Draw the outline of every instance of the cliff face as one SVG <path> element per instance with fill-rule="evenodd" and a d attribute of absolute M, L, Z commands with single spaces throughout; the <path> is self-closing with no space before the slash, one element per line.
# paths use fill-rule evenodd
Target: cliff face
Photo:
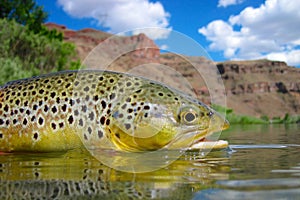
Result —
<path fill-rule="evenodd" d="M 218 68 L 224 81 L 228 99 L 228 106 L 233 108 L 238 113 L 257 116 L 266 115 L 271 117 L 284 115 L 285 113 L 294 114 L 300 114 L 300 69 L 288 66 L 283 62 L 263 60 L 259 60 L 255 61 L 241 61 L 216 63 Z"/>
<path fill-rule="evenodd" d="M 283 116 L 287 113 L 293 115 L 300 114 L 300 69 L 288 66 L 283 62 L 265 60 L 247 61 L 233 61 L 213 63 L 202 57 L 189 57 L 189 59 L 198 64 L 204 68 L 210 65 L 216 65 L 220 73 L 225 86 L 228 107 L 233 108 L 236 113 L 259 117 L 265 115 L 270 117 L 279 116 Z M 210 104 L 210 96 L 208 88 L 203 79 L 192 66 L 192 64 L 180 56 L 172 54 L 160 54 L 159 48 L 153 41 L 143 34 L 128 37 L 122 36 L 112 38 L 106 45 L 105 53 L 112 55 L 120 53 L 125 53 L 119 56 L 111 63 L 107 69 L 112 70 L 132 73 L 144 76 L 165 83 L 188 93 L 195 92 L 203 102 Z M 64 39 L 75 44 L 78 56 L 83 61 L 95 47 L 106 39 L 113 35 L 92 29 L 85 29 L 77 31 L 70 30 L 63 26 L 50 23 L 45 25 L 50 29 L 54 28 L 64 33 Z M 99 66 L 102 62 L 96 58 L 100 55 L 95 54 L 89 66 Z M 132 47 L 137 50 L 126 52 L 120 50 L 124 45 Z M 182 75 L 185 81 L 182 81 Z"/>

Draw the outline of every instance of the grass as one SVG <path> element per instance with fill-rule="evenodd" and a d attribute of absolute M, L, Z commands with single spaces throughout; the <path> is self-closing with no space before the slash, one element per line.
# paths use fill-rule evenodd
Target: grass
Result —
<path fill-rule="evenodd" d="M 288 114 L 281 118 L 282 117 L 275 117 L 270 119 L 268 116 L 262 116 L 259 118 L 251 116 L 241 115 L 235 114 L 233 110 L 234 109 L 227 108 L 217 105 L 212 105 L 212 108 L 217 111 L 222 113 L 226 114 L 226 118 L 230 123 L 231 124 L 281 124 L 300 123 L 300 115 L 295 116 L 291 116 Z"/>

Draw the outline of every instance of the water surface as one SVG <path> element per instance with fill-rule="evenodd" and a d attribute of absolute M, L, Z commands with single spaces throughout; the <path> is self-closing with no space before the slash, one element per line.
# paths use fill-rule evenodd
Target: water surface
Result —
<path fill-rule="evenodd" d="M 179 159 L 165 168 L 152 172 L 135 174 L 118 171 L 105 166 L 86 152 L 76 151 L 66 153 L 28 154 L 0 154 L 0 199 L 268 199 L 300 199 L 300 140 L 299 125 L 293 125 L 260 125 L 232 126 L 229 130 L 222 133 L 221 138 L 229 141 L 231 148 L 210 152 L 205 158 L 197 151 L 187 152 Z"/>

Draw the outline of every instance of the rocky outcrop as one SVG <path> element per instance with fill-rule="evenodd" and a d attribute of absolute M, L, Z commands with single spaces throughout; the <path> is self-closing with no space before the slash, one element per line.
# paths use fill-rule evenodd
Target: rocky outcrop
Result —
<path fill-rule="evenodd" d="M 224 81 L 228 99 L 228 105 L 238 112 L 238 113 L 258 116 L 265 115 L 272 117 L 277 116 L 282 116 L 286 113 L 292 114 L 300 114 L 300 69 L 298 68 L 287 66 L 285 62 L 264 60 L 256 60 L 254 61 L 235 61 L 221 62 L 216 64 L 219 71 Z"/>
<path fill-rule="evenodd" d="M 300 114 L 300 68 L 291 67 L 287 66 L 285 62 L 264 60 L 244 61 L 231 61 L 214 63 L 202 57 L 188 58 L 194 63 L 204 68 L 212 65 L 216 66 L 220 74 L 225 87 L 228 107 L 233 108 L 235 112 L 239 114 L 250 115 L 258 117 L 265 115 L 270 117 L 283 116 L 287 113 L 293 115 Z M 181 56 L 172 54 L 160 54 L 159 48 L 153 41 L 143 34 L 128 37 L 122 36 L 112 36 L 111 34 L 88 28 L 77 31 L 71 30 L 64 26 L 49 23 L 45 25 L 51 29 L 56 29 L 64 34 L 64 40 L 75 44 L 79 59 L 84 60 L 95 47 L 105 41 L 107 48 L 104 53 L 109 54 L 123 53 L 109 65 L 109 70 L 123 71 L 137 74 L 163 82 L 185 92 L 196 93 L 197 97 L 206 103 L 210 104 L 211 98 L 208 88 L 203 79 L 195 69 L 192 64 Z M 125 46 L 130 47 L 133 51 L 125 51 L 121 49 Z M 95 54 L 95 63 L 90 64 L 99 66 L 99 61 Z M 216 87 L 214 89 L 216 93 L 221 92 Z M 132 70 L 135 66 L 140 66 L 136 70 Z M 174 69 L 169 71 L 168 67 Z"/>
<path fill-rule="evenodd" d="M 121 46 L 133 46 L 135 50 L 130 52 L 125 52 L 136 59 L 140 59 L 155 60 L 159 57 L 159 49 L 157 45 L 150 39 L 146 35 L 141 33 L 141 34 L 128 37 L 122 36 L 116 37 L 111 34 L 100 31 L 95 29 L 87 28 L 80 30 L 76 31 L 68 29 L 65 26 L 52 23 L 48 23 L 44 25 L 50 29 L 55 29 L 63 33 L 65 41 L 71 42 L 76 45 L 76 49 L 78 56 L 83 61 L 91 51 L 101 43 L 106 40 L 107 44 L 112 50 L 113 48 L 117 49 Z M 106 39 L 111 38 L 108 40 Z M 149 48 L 142 48 L 147 47 Z"/>

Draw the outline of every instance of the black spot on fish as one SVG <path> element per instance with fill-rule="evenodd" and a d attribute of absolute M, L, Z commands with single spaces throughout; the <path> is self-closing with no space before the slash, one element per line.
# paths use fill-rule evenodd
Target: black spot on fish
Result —
<path fill-rule="evenodd" d="M 150 110 L 150 106 L 149 105 L 145 105 L 144 108 L 146 110 Z"/>
<path fill-rule="evenodd" d="M 31 118 L 31 122 L 34 122 L 36 118 L 37 117 L 33 116 Z"/>
<path fill-rule="evenodd" d="M 92 134 L 92 128 L 90 127 L 88 127 L 88 133 L 91 134 Z"/>
<path fill-rule="evenodd" d="M 50 95 L 51 98 L 53 98 L 57 95 L 56 94 L 55 92 L 51 92 Z"/>
<path fill-rule="evenodd" d="M 48 105 L 45 105 L 44 108 L 44 112 L 48 112 L 49 108 Z"/>
<path fill-rule="evenodd" d="M 28 122 L 29 121 L 25 118 L 24 117 L 23 124 L 24 125 L 26 126 Z"/>
<path fill-rule="evenodd" d="M 4 110 L 6 112 L 10 111 L 9 110 L 9 109 L 8 105 L 5 105 Z"/>
<path fill-rule="evenodd" d="M 121 108 L 124 109 L 126 108 L 127 104 L 123 104 Z"/>
<path fill-rule="evenodd" d="M 4 120 L 2 119 L 0 119 L 0 125 L 3 125 L 4 124 Z"/>
<path fill-rule="evenodd" d="M 129 130 L 131 127 L 131 125 L 127 123 L 125 124 L 124 124 L 126 129 Z"/>
<path fill-rule="evenodd" d="M 15 103 L 18 107 L 20 103 L 20 100 L 18 98 L 15 102 Z"/>
<path fill-rule="evenodd" d="M 82 119 L 79 119 L 79 125 L 83 127 L 84 126 L 83 121 Z"/>
<path fill-rule="evenodd" d="M 95 100 L 93 101 L 98 101 L 99 99 L 98 95 L 95 95 L 93 99 Z"/>
<path fill-rule="evenodd" d="M 126 102 L 131 102 L 131 98 L 129 96 L 126 100 Z"/>
<path fill-rule="evenodd" d="M 106 121 L 106 125 L 109 125 L 110 123 L 110 119 L 107 119 Z"/>
<path fill-rule="evenodd" d="M 78 81 L 77 81 L 73 84 L 76 86 L 77 86 L 81 83 Z"/>
<path fill-rule="evenodd" d="M 54 114 L 55 112 L 56 114 L 57 110 L 56 106 L 53 106 L 51 110 Z"/>
<path fill-rule="evenodd" d="M 73 106 L 75 103 L 76 102 L 72 99 L 69 100 L 69 105 Z"/>
<path fill-rule="evenodd" d="M 13 119 L 13 124 L 17 124 L 18 120 L 17 119 Z"/>
<path fill-rule="evenodd" d="M 126 111 L 129 113 L 132 113 L 133 111 L 134 110 L 130 108 Z"/>
<path fill-rule="evenodd" d="M 115 92 L 114 94 L 113 92 L 110 96 L 110 100 L 113 100 L 116 96 Z"/>
<path fill-rule="evenodd" d="M 69 83 L 64 87 L 69 88 L 71 85 L 71 83 Z"/>
<path fill-rule="evenodd" d="M 103 100 L 102 99 L 101 104 L 103 109 L 107 108 L 106 107 L 106 102 Z"/>
<path fill-rule="evenodd" d="M 60 102 L 60 97 L 57 97 L 56 99 L 56 103 L 59 104 Z"/>
<path fill-rule="evenodd" d="M 36 91 L 34 91 L 36 90 L 32 91 L 32 95 L 35 96 L 36 95 Z"/>
<path fill-rule="evenodd" d="M 53 130 L 56 130 L 57 125 L 55 123 L 51 123 L 51 126 Z"/>
<path fill-rule="evenodd" d="M 90 112 L 89 114 L 89 118 L 91 121 L 94 120 L 94 112 Z"/>
<path fill-rule="evenodd" d="M 39 91 L 39 94 L 43 94 L 44 92 L 43 88 L 42 90 L 41 88 Z"/>
<path fill-rule="evenodd" d="M 61 94 L 63 97 L 67 95 L 66 92 L 62 92 Z"/>
<path fill-rule="evenodd" d="M 77 110 L 75 110 L 74 113 L 75 116 L 78 116 L 79 115 L 79 111 Z"/>
<path fill-rule="evenodd" d="M 98 138 L 102 138 L 103 137 L 103 133 L 100 129 L 98 132 Z"/>
<path fill-rule="evenodd" d="M 69 124 L 72 124 L 74 121 L 74 119 L 72 115 L 70 116 L 69 116 L 68 120 Z"/>
<path fill-rule="evenodd" d="M 85 92 L 88 92 L 90 88 L 87 86 L 83 89 Z"/>
<path fill-rule="evenodd" d="M 64 127 L 64 123 L 62 122 L 59 123 L 59 128 L 63 128 Z"/>
<path fill-rule="evenodd" d="M 0 133 L 0 139 L 4 138 L 3 137 L 3 133 Z"/>
<path fill-rule="evenodd" d="M 41 117 L 39 117 L 38 122 L 40 125 L 43 125 L 44 119 Z"/>
<path fill-rule="evenodd" d="M 100 119 L 100 122 L 103 126 L 105 123 L 106 118 L 104 116 L 103 115 Z"/>
<path fill-rule="evenodd" d="M 82 111 L 85 112 L 87 111 L 87 106 L 85 105 L 82 106 Z"/>
<path fill-rule="evenodd" d="M 211 111 L 209 111 L 207 114 L 207 116 L 211 117 L 215 114 Z"/>
<path fill-rule="evenodd" d="M 36 141 L 38 138 L 38 133 L 36 132 L 33 134 L 33 137 Z"/>
<path fill-rule="evenodd" d="M 65 104 L 61 107 L 63 112 L 66 112 L 67 108 L 67 105 Z"/>
<path fill-rule="evenodd" d="M 33 110 L 37 110 L 38 109 L 38 105 L 34 104 L 33 106 Z"/>

